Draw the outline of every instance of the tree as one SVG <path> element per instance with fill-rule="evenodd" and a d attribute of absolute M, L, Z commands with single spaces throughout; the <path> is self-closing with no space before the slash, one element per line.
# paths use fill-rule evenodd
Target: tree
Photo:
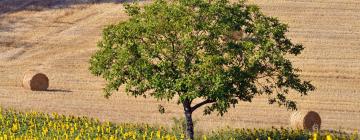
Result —
<path fill-rule="evenodd" d="M 315 88 L 310 82 L 301 80 L 298 73 L 299 69 L 294 68 L 287 56 L 300 54 L 303 49 L 302 45 L 292 43 L 290 39 L 286 37 L 287 25 L 280 22 L 276 18 L 267 16 L 260 12 L 259 8 L 253 5 L 247 5 L 244 1 L 232 2 L 225 0 L 158 0 L 141 8 L 136 4 L 125 4 L 126 11 L 129 16 L 128 20 L 115 25 L 111 25 L 104 29 L 102 39 L 98 44 L 99 49 L 90 59 L 90 69 L 93 74 L 103 77 L 106 81 L 105 96 L 108 97 L 122 85 L 126 86 L 125 90 L 129 95 L 146 97 L 151 96 L 161 100 L 169 100 L 176 98 L 183 107 L 187 125 L 187 137 L 192 140 L 194 133 L 193 129 L 192 112 L 205 105 L 204 114 L 209 114 L 215 111 L 222 116 L 231 106 L 235 106 L 239 101 L 251 102 L 256 95 L 268 95 L 270 104 L 276 103 L 289 109 L 296 109 L 296 102 L 287 98 L 289 91 L 302 95 L 306 95 Z M 201 102 L 195 102 L 194 99 L 201 99 Z"/>

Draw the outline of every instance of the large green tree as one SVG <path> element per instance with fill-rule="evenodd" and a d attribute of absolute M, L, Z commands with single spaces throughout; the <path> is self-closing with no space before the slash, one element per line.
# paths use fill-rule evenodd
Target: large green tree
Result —
<path fill-rule="evenodd" d="M 244 1 L 232 2 L 225 0 L 157 0 L 141 8 L 136 4 L 125 4 L 126 10 L 129 16 L 128 20 L 115 25 L 111 25 L 104 29 L 102 39 L 98 44 L 99 50 L 92 56 L 90 69 L 93 74 L 103 77 L 107 83 L 105 89 L 106 97 L 110 96 L 112 92 L 118 90 L 120 86 L 124 84 L 127 93 L 134 96 L 152 96 L 158 99 L 172 100 L 174 96 L 183 107 L 187 125 L 187 137 L 192 140 L 194 133 L 193 128 L 192 113 L 200 107 L 205 106 L 204 115 L 216 111 L 220 116 L 227 112 L 228 108 L 235 105 L 240 101 L 251 102 L 256 95 L 268 95 L 270 104 L 277 103 L 291 109 L 296 109 L 296 102 L 287 98 L 287 93 L 292 92 L 307 95 L 309 91 L 314 90 L 314 86 L 308 81 L 301 80 L 298 73 L 299 70 L 294 68 L 287 56 L 300 54 L 303 49 L 302 45 L 292 43 L 290 39 L 286 37 L 287 25 L 282 23 L 278 19 L 262 14 L 257 6 L 247 5 Z M 195 103 L 194 99 L 202 99 Z"/>

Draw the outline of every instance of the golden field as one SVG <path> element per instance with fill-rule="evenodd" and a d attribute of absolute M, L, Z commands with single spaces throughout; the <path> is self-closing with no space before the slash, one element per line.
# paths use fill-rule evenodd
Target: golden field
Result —
<path fill-rule="evenodd" d="M 104 120 L 116 122 L 131 122 L 167 125 L 172 125 L 171 117 L 183 117 L 182 107 L 174 102 L 156 101 L 158 100 L 129 97 L 121 90 L 109 99 L 103 97 L 102 89 L 104 82 L 101 78 L 92 76 L 88 70 L 88 61 L 90 57 L 96 50 L 96 43 L 100 39 L 102 30 L 106 25 L 127 19 L 121 4 L 113 1 L 107 1 L 95 3 L 62 3 L 50 2 L 44 5 L 39 4 L 39 0 L 0 0 L 0 106 L 25 111 L 32 110 L 50 113 L 54 112 L 70 115 L 95 117 Z M 298 101 L 300 110 L 313 110 L 319 112 L 323 121 L 322 128 L 350 131 L 360 130 L 360 5 L 359 0 L 278 0 L 274 1 L 260 0 L 249 0 L 249 3 L 258 4 L 265 13 L 277 17 L 289 25 L 290 29 L 289 35 L 294 42 L 301 43 L 306 47 L 302 55 L 292 59 L 296 66 L 302 69 L 302 74 L 305 79 L 311 80 L 318 89 L 305 97 L 291 96 Z M 288 127 L 289 123 L 289 117 L 292 112 L 274 105 L 268 105 L 266 97 L 258 97 L 251 103 L 242 103 L 222 117 L 218 117 L 214 114 L 210 116 L 203 116 L 201 111 L 195 112 L 195 118 L 200 130 L 210 130 L 226 126 L 252 128 Z M 50 80 L 50 90 L 46 92 L 33 92 L 22 88 L 22 79 L 25 72 L 31 69 L 40 70 L 48 75 Z M 157 107 L 160 103 L 166 107 L 166 114 L 159 114 Z"/>

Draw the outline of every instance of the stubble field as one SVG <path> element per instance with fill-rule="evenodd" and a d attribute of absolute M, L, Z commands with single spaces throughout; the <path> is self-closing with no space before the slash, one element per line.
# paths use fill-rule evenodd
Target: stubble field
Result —
<path fill-rule="evenodd" d="M 158 101 L 150 98 L 145 99 L 129 97 L 121 90 L 109 99 L 103 97 L 102 88 L 105 82 L 100 78 L 92 76 L 88 70 L 88 59 L 96 50 L 96 43 L 100 39 L 102 30 L 106 25 L 127 19 L 121 4 L 110 1 L 95 3 L 69 4 L 65 6 L 56 3 L 45 6 L 38 6 L 35 0 L 34 3 L 25 4 L 21 7 L 15 7 L 0 12 L 0 106 L 26 111 L 31 110 L 46 112 L 54 112 L 79 116 L 83 115 L 116 122 L 133 122 L 166 125 L 172 125 L 171 117 L 183 117 L 181 106 L 173 102 Z M 339 129 L 347 131 L 360 130 L 360 6 L 360 2 L 356 0 L 278 0 L 274 1 L 260 0 L 249 0 L 249 3 L 254 3 L 259 5 L 265 13 L 277 17 L 290 26 L 289 36 L 297 43 L 301 43 L 306 47 L 304 53 L 297 57 L 292 59 L 296 66 L 302 69 L 303 78 L 313 81 L 318 90 L 305 97 L 291 96 L 298 101 L 300 110 L 313 110 L 319 112 L 323 121 L 323 129 Z M 278 127 L 282 126 L 287 127 L 289 123 L 288 119 L 292 112 L 274 105 L 268 105 L 266 97 L 258 97 L 251 103 L 242 103 L 238 105 L 223 117 L 218 117 L 214 114 L 209 116 L 203 116 L 201 111 L 195 112 L 195 118 L 199 130 L 210 130 L 226 126 L 251 128 L 255 127 L 260 128 Z M 50 82 L 50 90 L 46 92 L 34 92 L 23 89 L 21 85 L 23 74 L 30 69 L 41 70 L 49 76 Z M 166 114 L 160 114 L 156 108 L 160 103 L 166 107 Z M 0 0 L 0 8 L 11 5 L 11 0 Z"/>

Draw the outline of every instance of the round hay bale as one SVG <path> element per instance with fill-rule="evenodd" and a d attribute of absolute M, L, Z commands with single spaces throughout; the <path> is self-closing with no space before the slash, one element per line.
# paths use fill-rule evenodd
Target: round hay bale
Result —
<path fill-rule="evenodd" d="M 29 71 L 31 72 L 27 72 L 24 76 L 23 81 L 22 83 L 24 88 L 29 89 L 33 91 L 44 91 L 48 89 L 49 85 L 49 80 L 47 76 L 45 74 L 33 71 Z"/>
<path fill-rule="evenodd" d="M 297 111 L 292 114 L 290 118 L 290 124 L 292 128 L 299 129 L 304 129 L 312 131 L 316 130 L 320 130 L 321 124 L 321 120 L 320 116 L 317 112 L 313 111 Z"/>

